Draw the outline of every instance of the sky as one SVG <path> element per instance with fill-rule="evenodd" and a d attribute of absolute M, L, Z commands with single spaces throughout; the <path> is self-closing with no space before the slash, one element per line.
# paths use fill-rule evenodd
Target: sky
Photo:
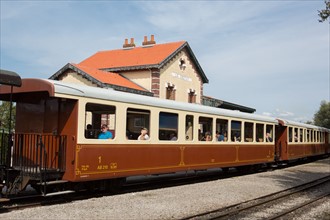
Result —
<path fill-rule="evenodd" d="M 154 35 L 156 44 L 181 41 L 187 41 L 210 82 L 204 85 L 204 95 L 257 109 L 255 114 L 264 115 L 302 122 L 311 121 L 318 110 L 322 100 L 330 101 L 330 62 L 329 51 L 330 25 L 328 21 L 321 24 L 318 20 L 318 10 L 326 8 L 323 0 L 276 0 L 231 1 L 227 0 L 209 1 L 87 1 L 30 1 L 0 0 L 1 7 L 0 42 L 0 68 L 16 72 L 23 78 L 48 78 L 68 63 L 78 63 L 99 51 L 121 49 L 125 38 L 134 38 L 137 46 L 141 46 L 144 36 Z"/>

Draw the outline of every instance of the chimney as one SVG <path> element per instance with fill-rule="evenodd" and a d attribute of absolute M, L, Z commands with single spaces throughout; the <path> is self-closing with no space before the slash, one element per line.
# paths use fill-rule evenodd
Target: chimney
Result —
<path fill-rule="evenodd" d="M 123 46 L 123 48 L 130 48 L 135 47 L 134 38 L 131 38 L 130 41 L 130 43 L 128 43 L 128 39 L 125 39 Z"/>
<path fill-rule="evenodd" d="M 149 42 L 147 36 L 144 36 L 144 41 L 142 43 L 143 46 L 156 44 L 155 40 L 154 39 L 154 35 L 151 35 L 151 39 Z"/>

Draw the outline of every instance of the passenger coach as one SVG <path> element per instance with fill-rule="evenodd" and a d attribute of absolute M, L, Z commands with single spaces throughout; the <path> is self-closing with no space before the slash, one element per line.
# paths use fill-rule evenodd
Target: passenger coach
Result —
<path fill-rule="evenodd" d="M 41 79 L 22 79 L 22 87 L 13 89 L 12 99 L 16 102 L 16 124 L 12 147 L 1 146 L 1 155 L 8 155 L 1 158 L 2 171 L 0 180 L 7 186 L 5 194 L 9 194 L 21 191 L 29 184 L 44 195 L 72 192 L 67 190 L 76 190 L 82 187 L 110 187 L 127 176 L 157 174 L 181 171 L 215 168 L 241 167 L 264 164 L 329 153 L 329 131 L 314 126 L 295 123 L 268 117 L 193 104 L 183 103 L 105 89 Z M 107 124 L 113 139 L 98 139 L 102 124 Z M 0 100 L 9 100 L 11 92 L 10 87 L 2 85 L 0 89 Z M 142 127 L 148 128 L 149 140 L 137 140 Z"/>

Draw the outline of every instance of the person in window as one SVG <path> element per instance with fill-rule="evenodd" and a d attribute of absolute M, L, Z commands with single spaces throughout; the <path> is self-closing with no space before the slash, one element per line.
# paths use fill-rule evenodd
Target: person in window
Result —
<path fill-rule="evenodd" d="M 206 132 L 205 135 L 205 141 L 212 141 L 212 137 L 211 132 Z"/>
<path fill-rule="evenodd" d="M 177 139 L 176 133 L 174 132 L 170 134 L 170 136 L 169 140 L 174 141 L 178 140 Z"/>
<path fill-rule="evenodd" d="M 141 133 L 139 137 L 138 136 L 138 140 L 149 140 L 148 131 L 148 129 L 146 128 L 142 128 L 141 131 Z"/>
<path fill-rule="evenodd" d="M 225 141 L 225 138 L 224 134 L 220 133 L 219 132 L 217 139 L 217 141 L 221 142 Z"/>
<path fill-rule="evenodd" d="M 273 140 L 271 136 L 270 137 L 270 133 L 266 133 L 266 142 L 272 142 Z"/>
<path fill-rule="evenodd" d="M 93 129 L 91 124 L 88 124 L 86 128 L 85 135 L 86 138 L 95 138 L 95 131 Z"/>
<path fill-rule="evenodd" d="M 111 139 L 113 138 L 112 131 L 111 133 L 108 129 L 108 126 L 105 124 L 104 123 L 101 127 L 101 132 L 98 136 L 98 139 Z"/>

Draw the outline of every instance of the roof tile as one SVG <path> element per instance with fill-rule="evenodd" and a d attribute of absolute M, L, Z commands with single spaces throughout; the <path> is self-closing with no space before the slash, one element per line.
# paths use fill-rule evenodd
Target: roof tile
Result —
<path fill-rule="evenodd" d="M 128 49 L 120 49 L 116 50 L 100 51 L 79 63 L 79 65 L 87 66 L 92 67 L 98 69 L 137 66 L 152 65 L 159 64 L 174 52 L 187 41 L 180 41 L 176 42 L 162 44 L 158 44 L 132 48 Z"/>
<path fill-rule="evenodd" d="M 119 74 L 111 72 L 108 72 L 100 70 L 90 67 L 85 66 L 80 64 L 75 64 L 71 63 L 71 65 L 72 65 L 79 69 L 88 74 L 92 77 L 101 82 L 106 84 L 110 84 L 120 86 L 134 89 L 138 90 L 147 91 L 147 90 L 139 86 L 133 82 L 124 77 Z"/>

